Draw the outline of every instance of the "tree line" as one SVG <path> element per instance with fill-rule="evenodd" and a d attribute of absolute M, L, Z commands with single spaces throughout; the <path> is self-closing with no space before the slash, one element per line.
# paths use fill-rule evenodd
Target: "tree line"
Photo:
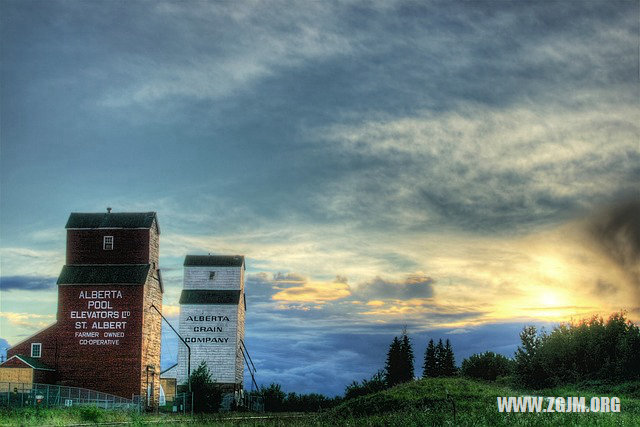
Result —
<path fill-rule="evenodd" d="M 299 394 L 292 392 L 286 393 L 282 388 L 280 384 L 272 383 L 267 387 L 261 386 L 259 391 L 253 392 L 257 395 L 262 396 L 265 410 L 269 412 L 315 412 L 330 408 L 340 403 L 342 399 L 338 396 L 331 398 L 317 393 L 303 394 Z"/>
<path fill-rule="evenodd" d="M 272 383 L 268 386 L 261 385 L 260 389 L 249 393 L 258 396 L 262 397 L 265 410 L 271 412 L 314 412 L 330 408 L 341 402 L 341 397 L 330 398 L 318 393 L 304 394 L 298 394 L 293 392 L 285 393 L 280 384 Z M 193 408 L 195 413 L 214 413 L 219 411 L 222 399 L 222 392 L 218 385 L 213 381 L 210 371 L 204 361 L 191 373 L 191 386 L 193 394 Z M 237 407 L 231 409 L 242 410 L 242 408 Z"/>
<path fill-rule="evenodd" d="M 619 383 L 625 381 L 640 380 L 640 328 L 626 317 L 625 313 L 614 313 L 605 321 L 602 317 L 596 316 L 574 324 L 561 324 L 548 333 L 544 331 L 538 332 L 534 326 L 525 327 L 520 335 L 521 345 L 516 352 L 513 366 L 515 377 L 519 384 L 533 388 L 539 388 L 590 380 Z"/>
<path fill-rule="evenodd" d="M 606 320 L 597 316 L 574 323 L 564 323 L 554 327 L 550 333 L 539 331 L 533 326 L 525 326 L 520 334 L 520 343 L 512 359 L 489 351 L 473 355 L 463 360 L 459 370 L 455 365 L 455 356 L 450 341 L 440 339 L 436 345 L 431 338 L 425 351 L 422 377 L 445 377 L 459 375 L 471 378 L 492 381 L 502 378 L 511 386 L 538 389 L 586 381 L 597 381 L 611 383 L 640 380 L 640 329 L 622 313 L 614 313 Z M 345 399 L 373 393 L 414 379 L 413 352 L 410 339 L 404 330 L 400 337 L 395 337 L 389 347 L 384 371 L 379 371 L 369 379 L 351 383 L 345 390 Z"/>

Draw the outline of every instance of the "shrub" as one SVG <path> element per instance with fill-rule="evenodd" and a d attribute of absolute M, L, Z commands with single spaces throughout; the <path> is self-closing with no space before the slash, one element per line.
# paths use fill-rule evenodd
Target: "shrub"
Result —
<path fill-rule="evenodd" d="M 269 387 L 262 386 L 260 390 L 264 400 L 264 407 L 265 411 L 272 412 L 280 412 L 285 411 L 285 404 L 286 394 L 282 389 L 280 384 L 271 383 Z"/>
<path fill-rule="evenodd" d="M 368 380 L 364 378 L 360 384 L 356 380 L 346 387 L 344 399 L 350 399 L 378 392 L 387 388 L 387 385 L 385 381 L 385 373 L 382 369 L 378 371 Z"/>
<path fill-rule="evenodd" d="M 330 408 L 338 404 L 342 400 L 338 397 L 334 398 L 329 398 L 323 395 L 317 393 L 305 394 L 297 394 L 293 392 L 286 394 L 282 389 L 281 384 L 271 383 L 268 387 L 262 386 L 259 391 L 252 393 L 263 398 L 265 411 L 270 412 L 314 412 Z"/>
<path fill-rule="evenodd" d="M 501 355 L 489 351 L 481 354 L 475 354 L 468 358 L 463 360 L 461 368 L 462 374 L 468 377 L 492 381 L 494 381 L 501 376 L 508 376 L 512 371 L 513 361 L 502 355 Z"/>
<path fill-rule="evenodd" d="M 101 419 L 103 414 L 101 410 L 95 406 L 85 406 L 80 409 L 80 418 L 84 421 L 95 423 L 99 422 Z"/>

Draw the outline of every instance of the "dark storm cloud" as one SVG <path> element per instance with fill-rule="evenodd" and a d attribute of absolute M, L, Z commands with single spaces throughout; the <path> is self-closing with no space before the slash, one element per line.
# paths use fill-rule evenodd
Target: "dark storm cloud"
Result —
<path fill-rule="evenodd" d="M 618 287 L 611 283 L 601 279 L 598 279 L 594 287 L 594 293 L 599 296 L 604 296 L 609 295 L 618 291 Z"/>
<path fill-rule="evenodd" d="M 601 213 L 590 225 L 591 234 L 605 255 L 617 264 L 627 275 L 634 285 L 637 297 L 640 301 L 640 200 L 634 199 L 619 204 Z"/>
<path fill-rule="evenodd" d="M 638 269 L 640 262 L 640 200 L 633 200 L 621 204 L 612 208 L 598 218 L 592 226 L 592 231 L 594 236 L 614 261 L 627 269 Z M 640 281 L 640 277 L 636 277 L 636 281 Z"/>
<path fill-rule="evenodd" d="M 34 291 L 51 289 L 55 286 L 57 278 L 33 276 L 4 276 L 0 278 L 0 290 L 4 291 L 17 290 L 21 290 Z"/>

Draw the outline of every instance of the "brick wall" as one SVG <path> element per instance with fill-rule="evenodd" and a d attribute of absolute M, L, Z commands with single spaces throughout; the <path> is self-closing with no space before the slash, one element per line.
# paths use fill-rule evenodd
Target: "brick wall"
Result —
<path fill-rule="evenodd" d="M 143 285 L 59 285 L 58 290 L 58 339 L 63 347 L 62 356 L 57 368 L 60 380 L 60 384 L 97 390 L 128 398 L 141 393 L 140 374 L 141 359 L 144 289 Z M 108 298 L 85 298 L 80 295 L 91 296 L 92 291 L 107 291 L 115 293 Z M 97 313 L 101 316 L 105 313 L 111 313 L 111 318 L 81 318 L 88 313 Z M 92 301 L 98 301 L 102 304 L 108 303 L 109 308 L 99 309 L 89 306 Z M 102 344 L 97 340 L 111 340 L 109 344 Z M 120 322 L 120 324 L 107 324 L 103 322 Z M 92 336 L 76 336 L 85 333 Z M 83 321 L 86 325 L 78 325 Z"/>
<path fill-rule="evenodd" d="M 34 370 L 33 375 L 33 382 L 41 384 L 55 384 L 55 379 L 56 374 L 54 371 L 42 370 Z"/>

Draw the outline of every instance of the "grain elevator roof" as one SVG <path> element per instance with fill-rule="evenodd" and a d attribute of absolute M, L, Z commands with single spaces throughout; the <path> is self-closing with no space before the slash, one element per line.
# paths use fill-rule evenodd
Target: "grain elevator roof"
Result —
<path fill-rule="evenodd" d="M 79 213 L 73 212 L 70 215 L 65 228 L 85 229 L 106 228 L 151 228 L 156 217 L 156 212 L 121 212 L 115 213 L 111 212 L 101 213 Z"/>
<path fill-rule="evenodd" d="M 244 265 L 244 256 L 238 255 L 187 255 L 184 262 L 184 266 L 200 266 L 223 267 L 240 267 Z"/>
<path fill-rule="evenodd" d="M 147 278 L 148 272 L 150 267 L 149 264 L 131 264 L 109 265 L 65 265 L 60 274 L 57 283 L 58 285 L 77 284 L 144 284 Z"/>

